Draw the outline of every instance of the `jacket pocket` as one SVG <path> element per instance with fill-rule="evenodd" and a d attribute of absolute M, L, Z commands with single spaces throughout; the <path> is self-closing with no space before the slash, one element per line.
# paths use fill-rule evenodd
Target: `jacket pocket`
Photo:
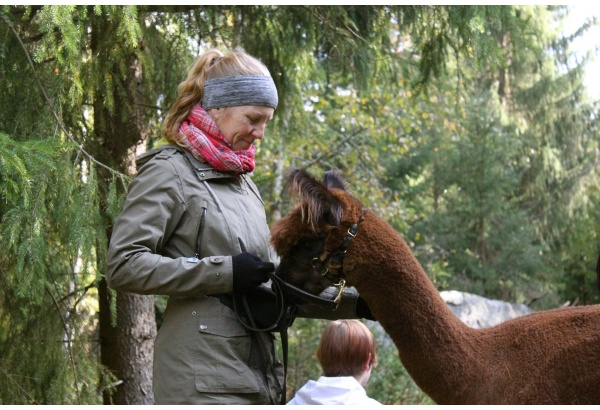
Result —
<path fill-rule="evenodd" d="M 251 354 L 251 338 L 235 318 L 225 317 L 206 317 L 200 319 L 198 323 L 198 347 L 194 365 L 196 390 L 203 393 L 259 393 L 259 387 L 256 376 L 247 364 Z"/>

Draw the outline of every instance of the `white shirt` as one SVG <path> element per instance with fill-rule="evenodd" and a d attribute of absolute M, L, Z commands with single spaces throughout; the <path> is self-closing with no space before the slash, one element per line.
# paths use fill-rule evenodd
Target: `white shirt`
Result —
<path fill-rule="evenodd" d="M 291 405 L 382 405 L 379 402 L 368 397 L 365 390 L 355 378 L 351 376 L 337 377 L 329 377 L 321 376 L 317 381 L 309 380 L 303 387 L 298 390 L 293 398 L 286 404 Z"/>

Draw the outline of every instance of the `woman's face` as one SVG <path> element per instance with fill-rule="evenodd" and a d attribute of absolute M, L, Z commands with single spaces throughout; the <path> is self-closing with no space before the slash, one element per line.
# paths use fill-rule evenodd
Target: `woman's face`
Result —
<path fill-rule="evenodd" d="M 209 114 L 213 119 L 228 142 L 230 142 L 234 151 L 249 149 L 255 140 L 263 138 L 265 131 L 266 124 L 273 118 L 274 109 L 270 107 L 260 106 L 235 106 L 209 110 Z"/>

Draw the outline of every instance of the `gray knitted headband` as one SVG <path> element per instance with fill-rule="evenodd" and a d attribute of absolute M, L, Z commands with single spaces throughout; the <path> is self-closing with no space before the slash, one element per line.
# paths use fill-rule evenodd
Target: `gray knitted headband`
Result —
<path fill-rule="evenodd" d="M 229 76 L 212 79 L 206 81 L 204 87 L 204 93 L 202 101 L 202 107 L 206 110 L 213 108 L 252 105 L 265 106 L 276 108 L 278 104 L 278 99 L 277 90 L 273 80 L 270 76 L 260 75 L 244 75 L 242 76 Z"/>

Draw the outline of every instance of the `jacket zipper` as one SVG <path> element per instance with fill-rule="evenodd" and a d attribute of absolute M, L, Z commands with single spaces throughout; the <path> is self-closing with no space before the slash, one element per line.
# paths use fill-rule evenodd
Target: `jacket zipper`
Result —
<path fill-rule="evenodd" d="M 197 259 L 201 259 L 201 245 L 205 226 L 205 222 L 207 210 L 207 203 L 204 199 L 203 204 L 201 210 L 200 223 L 196 238 L 196 251 L 195 255 Z"/>

